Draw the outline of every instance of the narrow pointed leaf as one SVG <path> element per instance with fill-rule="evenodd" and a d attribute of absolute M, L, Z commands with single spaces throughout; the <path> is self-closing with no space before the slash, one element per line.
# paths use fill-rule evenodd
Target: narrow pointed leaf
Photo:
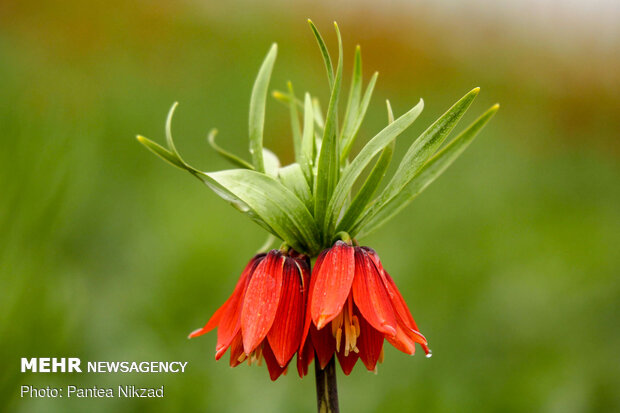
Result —
<path fill-rule="evenodd" d="M 361 50 L 359 44 L 356 49 L 354 61 L 353 74 L 343 123 L 340 139 L 347 139 L 351 132 L 357 120 L 362 90 L 362 71 Z"/>
<path fill-rule="evenodd" d="M 315 97 L 313 98 L 312 99 L 313 108 L 315 115 L 315 120 L 317 124 L 321 130 L 325 127 L 325 123 L 322 116 L 322 111 L 319 99 Z"/>
<path fill-rule="evenodd" d="M 288 107 L 291 101 L 291 98 L 289 94 L 286 94 L 277 90 L 272 91 L 272 96 L 279 102 Z M 315 128 L 318 132 L 322 132 L 324 125 L 324 123 L 320 113 L 314 113 Z M 305 104 L 299 99 L 296 98 L 293 100 L 298 109 L 305 110 Z"/>
<path fill-rule="evenodd" d="M 171 131 L 171 123 L 174 112 L 179 103 L 175 102 L 172 106 L 168 113 L 165 126 L 165 132 L 168 149 L 167 149 L 156 143 L 140 135 L 137 136 L 138 141 L 141 143 L 154 153 L 173 165 L 185 170 L 189 172 L 200 179 L 202 173 L 185 162 L 178 152 L 174 144 Z"/>
<path fill-rule="evenodd" d="M 425 163 L 438 149 L 465 113 L 479 92 L 479 88 L 475 88 L 457 102 L 424 132 L 413 143 L 405 155 L 393 177 L 382 194 L 378 203 L 380 205 L 400 193 L 401 189 L 408 184 Z"/>
<path fill-rule="evenodd" d="M 480 131 L 499 109 L 499 105 L 495 105 L 489 109 L 465 130 L 455 138 L 428 161 L 419 172 L 404 189 L 401 193 L 390 202 L 377 210 L 373 216 L 367 215 L 354 226 L 352 233 L 355 234 L 359 232 L 361 237 L 367 235 L 379 227 L 393 217 L 411 202 L 418 195 L 437 178 L 460 156 L 473 140 Z"/>
<path fill-rule="evenodd" d="M 266 99 L 270 77 L 277 54 L 277 45 L 273 44 L 262 64 L 253 87 L 250 104 L 249 117 L 249 127 L 250 151 L 255 169 L 260 172 L 264 172 L 263 149 L 263 137 Z"/>
<path fill-rule="evenodd" d="M 361 188 L 347 209 L 343 217 L 339 223 L 336 232 L 341 231 L 345 231 L 355 223 L 359 216 L 364 210 L 374 195 L 385 175 L 392 158 L 396 142 L 394 140 L 385 147 L 375 165 Z M 386 101 L 388 113 L 388 118 L 389 124 L 394 123 L 394 118 L 389 101 Z"/>
<path fill-rule="evenodd" d="M 173 116 L 177 106 L 178 106 L 178 102 L 174 102 L 169 111 L 166 119 L 165 128 L 165 132 L 167 145 L 171 152 L 174 153 L 180 160 L 180 156 L 174 144 L 171 131 L 171 124 Z"/>
<path fill-rule="evenodd" d="M 308 22 L 318 44 L 321 54 L 323 58 L 327 73 L 330 88 L 334 89 L 333 88 L 334 82 L 334 76 L 333 67 L 330 55 L 325 43 L 321 35 L 316 27 L 312 21 L 308 18 Z"/>
<path fill-rule="evenodd" d="M 400 134 L 411 125 L 421 112 L 424 104 L 422 99 L 418 104 L 395 121 L 386 127 L 368 142 L 352 162 L 344 171 L 327 209 L 327 215 L 330 219 L 330 228 L 334 227 L 349 193 L 355 182 L 362 172 L 375 156 L 394 140 Z"/>
<path fill-rule="evenodd" d="M 301 127 L 299 121 L 299 114 L 297 109 L 296 100 L 293 87 L 291 82 L 289 81 L 287 85 L 289 92 L 290 97 L 289 102 L 289 108 L 291 121 L 291 125 L 294 148 L 295 158 L 296 162 L 301 163 L 301 139 L 302 141 L 301 132 Z"/>
<path fill-rule="evenodd" d="M 315 198 L 314 209 L 314 216 L 319 225 L 325 225 L 325 213 L 327 205 L 338 180 L 339 170 L 337 125 L 338 105 L 342 79 L 342 42 L 337 24 L 335 26 L 338 39 L 339 54 L 338 65 L 330 100 L 317 167 L 317 174 L 314 194 Z"/>
<path fill-rule="evenodd" d="M 312 169 L 314 164 L 315 152 L 314 125 L 314 113 L 310 95 L 306 92 L 304 102 L 304 122 L 301 153 L 302 151 L 301 167 L 311 188 L 313 184 L 313 178 Z"/>
<path fill-rule="evenodd" d="M 144 137 L 145 136 L 138 135 L 136 139 L 148 149 L 155 154 L 172 165 L 182 169 L 186 169 L 184 164 L 179 160 L 177 156 L 160 145 Z"/>
<path fill-rule="evenodd" d="M 217 134 L 217 129 L 212 129 L 209 133 L 208 138 L 208 142 L 211 147 L 221 156 L 233 164 L 241 168 L 250 169 L 254 169 L 253 165 L 239 157 L 229 152 L 222 148 L 215 142 L 215 138 Z"/>
<path fill-rule="evenodd" d="M 378 76 L 378 72 L 375 72 L 370 80 L 358 109 L 358 112 L 353 125 L 352 129 L 345 134 L 343 144 L 343 148 L 341 154 L 341 163 L 345 162 L 354 143 L 364 118 L 370 102 Z"/>

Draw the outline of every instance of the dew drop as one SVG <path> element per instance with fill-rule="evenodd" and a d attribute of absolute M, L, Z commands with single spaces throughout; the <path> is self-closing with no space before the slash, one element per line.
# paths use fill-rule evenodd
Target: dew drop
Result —
<path fill-rule="evenodd" d="M 429 349 L 428 353 L 424 356 L 427 358 L 431 358 L 432 356 L 432 351 Z"/>

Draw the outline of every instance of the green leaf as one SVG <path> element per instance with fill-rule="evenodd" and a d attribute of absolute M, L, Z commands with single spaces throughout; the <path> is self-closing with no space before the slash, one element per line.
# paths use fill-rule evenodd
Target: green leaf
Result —
<path fill-rule="evenodd" d="M 308 209 L 312 208 L 312 196 L 310 187 L 300 165 L 296 163 L 294 163 L 279 169 L 279 178 L 283 185 L 293 192 L 304 204 Z"/>
<path fill-rule="evenodd" d="M 145 136 L 138 135 L 136 139 L 148 149 L 161 158 L 172 165 L 185 170 L 185 165 L 180 161 L 176 155 L 164 148 L 160 145 L 144 137 Z"/>
<path fill-rule="evenodd" d="M 169 111 L 167 115 L 165 126 L 165 132 L 167 145 L 171 152 L 177 156 L 180 160 L 181 158 L 174 144 L 171 131 L 171 124 L 173 116 L 178 105 L 178 102 L 174 102 Z"/>
<path fill-rule="evenodd" d="M 322 115 L 322 111 L 319 100 L 318 98 L 314 97 L 312 100 L 313 108 L 315 115 L 315 120 L 317 124 L 321 130 L 324 128 L 324 121 Z"/>
<path fill-rule="evenodd" d="M 289 102 L 289 107 L 291 122 L 292 133 L 294 148 L 295 158 L 296 162 L 301 163 L 301 127 L 299 121 L 299 116 L 297 108 L 295 101 L 297 100 L 295 96 L 293 87 L 291 82 L 289 81 L 287 85 L 289 92 L 290 97 Z"/>
<path fill-rule="evenodd" d="M 314 114 L 310 94 L 306 92 L 305 96 L 304 107 L 304 121 L 302 141 L 302 159 L 301 166 L 311 188 L 313 184 L 313 168 L 315 156 L 314 122 Z"/>
<path fill-rule="evenodd" d="M 220 195 L 229 200 L 231 195 L 236 207 L 259 222 L 263 222 L 270 231 L 298 251 L 308 253 L 315 253 L 320 250 L 319 233 L 318 228 L 310 213 L 301 201 L 288 189 L 278 181 L 264 174 L 245 169 L 236 169 L 203 174 L 209 179 L 205 182 Z"/>
<path fill-rule="evenodd" d="M 422 167 L 427 160 L 435 153 L 465 113 L 479 92 L 479 88 L 475 88 L 458 101 L 445 113 L 419 136 L 410 147 L 400 164 L 397 170 L 378 200 L 373 207 L 380 208 L 386 203 L 399 194 L 402 189 L 406 186 Z M 375 211 L 370 210 L 371 214 Z"/>
<path fill-rule="evenodd" d="M 375 156 L 394 140 L 400 134 L 409 127 L 422 111 L 424 104 L 422 98 L 419 103 L 392 123 L 387 126 L 368 142 L 347 168 L 345 169 L 328 206 L 326 215 L 329 219 L 329 225 L 328 229 L 333 229 L 343 207 L 347 197 L 355 182 L 362 172 Z M 331 231 L 327 231 L 329 236 Z"/>
<path fill-rule="evenodd" d="M 265 173 L 272 177 L 277 178 L 278 174 L 281 164 L 279 159 L 276 154 L 269 150 L 263 147 L 263 153 Z"/>
<path fill-rule="evenodd" d="M 404 189 L 390 202 L 384 205 L 371 216 L 367 215 L 352 228 L 352 233 L 356 235 L 361 229 L 360 236 L 367 235 L 385 223 L 403 209 L 448 168 L 464 151 L 490 119 L 492 118 L 499 108 L 498 103 L 489 109 L 467 128 L 430 159 Z"/>
<path fill-rule="evenodd" d="M 212 129 L 209 133 L 208 138 L 208 142 L 211 147 L 220 155 L 225 159 L 237 166 L 241 168 L 250 169 L 254 169 L 253 165 L 239 157 L 227 151 L 216 144 L 215 139 L 218 132 L 217 129 Z"/>
<path fill-rule="evenodd" d="M 249 127 L 250 151 L 255 169 L 260 172 L 264 172 L 263 147 L 263 137 L 266 99 L 269 81 L 277 54 L 277 45 L 274 43 L 269 51 L 262 64 L 254 84 L 251 96 L 249 115 Z"/>
<path fill-rule="evenodd" d="M 356 48 L 354 62 L 353 72 L 349 94 L 341 133 L 340 139 L 347 139 L 351 132 L 356 122 L 360 103 L 362 88 L 362 71 L 361 50 L 359 44 Z"/>
<path fill-rule="evenodd" d="M 378 72 L 375 72 L 370 80 L 358 109 L 358 111 L 352 129 L 344 135 L 343 147 L 340 160 L 342 164 L 344 164 L 349 154 L 366 114 L 378 76 Z"/>
<path fill-rule="evenodd" d="M 352 226 L 368 204 L 379 186 L 385 175 L 392 158 L 396 141 L 392 139 L 392 142 L 385 147 L 375 165 L 361 188 L 351 203 L 343 217 L 340 221 L 336 232 L 343 231 Z M 388 124 L 394 123 L 394 118 L 389 101 L 386 101 L 388 113 Z"/>
<path fill-rule="evenodd" d="M 179 102 L 175 102 L 170 109 L 167 116 L 165 127 L 166 141 L 169 149 L 166 149 L 160 145 L 140 135 L 137 136 L 137 140 L 141 143 L 148 149 L 172 165 L 189 172 L 193 175 L 200 178 L 202 172 L 192 167 L 184 161 L 178 152 L 174 144 L 171 131 L 171 123 L 175 110 Z"/>
<path fill-rule="evenodd" d="M 343 58 L 342 54 L 342 42 L 337 24 L 335 28 L 338 37 L 339 55 L 337 70 L 331 94 L 321 147 L 318 160 L 314 194 L 315 199 L 314 208 L 314 216 L 319 225 L 325 224 L 325 214 L 326 208 L 337 181 L 338 181 L 339 167 L 337 125 L 338 103 L 342 78 L 342 62 Z"/>
<path fill-rule="evenodd" d="M 312 21 L 308 18 L 308 22 L 318 44 L 321 54 L 323 58 L 327 73 L 330 88 L 333 89 L 334 81 L 334 75 L 332 62 L 327 48 L 323 39 L 318 30 Z"/>
<path fill-rule="evenodd" d="M 386 105 L 388 120 L 388 124 L 390 124 L 394 122 L 394 116 L 392 108 L 389 100 L 386 100 Z"/>
<path fill-rule="evenodd" d="M 291 101 L 291 98 L 289 94 L 285 94 L 275 89 L 272 93 L 272 97 L 276 99 L 279 102 L 283 104 L 288 108 Z M 315 127 L 317 131 L 322 132 L 324 126 L 324 122 L 319 112 L 314 114 L 315 123 Z M 293 101 L 298 109 L 304 110 L 305 107 L 303 102 L 299 99 L 295 98 Z"/>

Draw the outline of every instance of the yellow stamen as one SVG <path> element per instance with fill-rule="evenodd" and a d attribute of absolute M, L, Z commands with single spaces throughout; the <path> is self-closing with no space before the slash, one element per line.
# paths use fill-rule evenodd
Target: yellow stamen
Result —
<path fill-rule="evenodd" d="M 248 355 L 244 353 L 239 357 L 239 361 L 243 361 L 247 358 L 249 366 L 255 364 L 261 367 L 263 358 L 262 355 L 262 345 L 258 346 L 253 352 Z"/>
<path fill-rule="evenodd" d="M 358 317 L 353 314 L 353 305 L 351 297 L 349 297 L 346 304 L 340 314 L 332 320 L 332 333 L 336 341 L 336 350 L 339 351 L 343 340 L 343 330 L 344 332 L 344 349 L 343 349 L 345 357 L 349 355 L 350 352 L 358 353 L 357 340 L 360 334 L 360 330 Z"/>

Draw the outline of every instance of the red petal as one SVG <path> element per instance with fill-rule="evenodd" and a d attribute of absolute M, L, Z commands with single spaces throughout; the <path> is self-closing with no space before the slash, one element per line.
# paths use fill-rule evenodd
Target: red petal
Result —
<path fill-rule="evenodd" d="M 337 354 L 338 360 L 342 369 L 343 373 L 348 376 L 351 372 L 353 368 L 358 360 L 360 356 L 358 353 L 353 352 L 349 352 L 349 353 L 345 358 L 344 351 L 344 345 L 341 345 L 340 350 Z"/>
<path fill-rule="evenodd" d="M 301 348 L 298 352 L 297 361 L 297 365 L 298 373 L 301 379 L 308 373 L 309 366 L 314 359 L 314 349 L 312 345 L 312 340 L 309 338 L 305 343 L 302 350 Z"/>
<path fill-rule="evenodd" d="M 324 328 L 318 331 L 313 324 L 310 328 L 310 334 L 313 346 L 316 352 L 317 358 L 321 369 L 324 369 L 333 356 L 336 350 L 336 341 L 331 332 L 331 328 Z"/>
<path fill-rule="evenodd" d="M 382 350 L 384 338 L 383 334 L 376 330 L 362 317 L 358 317 L 360 325 L 360 335 L 357 340 L 357 346 L 359 350 L 359 355 L 366 368 L 370 371 L 374 371 Z"/>
<path fill-rule="evenodd" d="M 306 342 L 306 339 L 308 335 L 311 323 L 311 313 L 308 304 L 306 304 L 305 309 L 305 316 L 304 327 L 302 337 L 300 343 L 300 351 L 301 349 L 301 345 Z M 313 270 L 315 274 L 319 271 L 326 254 L 330 250 L 323 250 L 319 255 L 316 260 Z M 310 303 L 315 284 L 316 284 L 316 276 L 312 276 L 310 279 L 310 283 L 307 289 L 307 295 L 308 295 L 306 303 Z M 305 285 L 308 285 L 307 281 Z"/>
<path fill-rule="evenodd" d="M 219 324 L 223 314 L 228 306 L 229 302 L 232 297 L 230 297 L 223 305 L 216 310 L 216 311 L 208 321 L 205 326 L 199 329 L 195 330 L 189 334 L 188 338 L 194 338 L 200 336 L 209 332 Z"/>
<path fill-rule="evenodd" d="M 229 363 L 231 367 L 235 367 L 240 364 L 239 358 L 244 354 L 242 342 L 242 337 L 240 333 L 238 333 L 233 340 L 230 347 L 230 361 Z"/>
<path fill-rule="evenodd" d="M 240 330 L 240 318 L 243 299 L 250 279 L 255 269 L 265 258 L 265 254 L 261 254 L 254 257 L 248 264 L 244 270 L 228 302 L 227 308 L 222 314 L 218 329 L 218 335 L 216 347 L 216 360 L 219 360 Z"/>
<path fill-rule="evenodd" d="M 300 339 L 303 331 L 304 315 L 304 300 L 302 276 L 298 267 L 293 258 L 286 258 L 284 268 L 280 301 L 273 324 L 267 336 L 270 346 L 280 366 L 286 366 L 300 345 Z"/>
<path fill-rule="evenodd" d="M 401 338 L 393 342 L 388 339 L 392 344 L 400 350 L 409 354 L 413 354 L 415 350 L 409 348 L 414 344 L 409 344 L 405 345 L 405 342 L 411 341 L 419 343 L 422 347 L 428 356 L 430 352 L 426 338 L 419 332 L 419 329 L 404 299 L 395 284 L 391 276 L 384 269 L 376 252 L 369 248 L 363 246 L 379 271 L 386 289 L 389 295 L 399 323 L 399 328 L 404 331 L 400 332 Z M 409 339 L 405 340 L 402 336 L 402 334 L 406 335 Z"/>
<path fill-rule="evenodd" d="M 220 306 L 208 321 L 205 326 L 190 333 L 189 338 L 193 338 L 207 333 L 220 324 L 222 318 L 228 307 L 235 297 L 242 293 L 245 288 L 245 283 L 247 275 L 257 259 L 262 258 L 263 255 L 257 255 L 247 264 L 238 281 L 231 295 L 222 306 Z"/>
<path fill-rule="evenodd" d="M 396 333 L 396 319 L 390 298 L 384 286 L 380 275 L 372 260 L 368 256 L 364 250 L 360 248 L 355 248 L 355 275 L 352 286 L 353 296 L 355 302 L 363 317 L 377 330 L 389 336 L 394 336 Z"/>
<path fill-rule="evenodd" d="M 269 373 L 271 380 L 274 381 L 281 375 L 286 371 L 287 366 L 281 366 L 279 365 L 271 348 L 270 347 L 268 342 L 265 342 L 262 350 L 262 354 L 265 360 Z"/>
<path fill-rule="evenodd" d="M 341 312 L 345 302 L 349 294 L 355 273 L 354 248 L 339 240 L 326 254 L 322 264 L 317 271 L 316 267 L 312 277 L 316 278 L 311 300 L 310 304 L 312 319 L 319 330 L 321 329 Z"/>
<path fill-rule="evenodd" d="M 284 258 L 278 250 L 271 250 L 267 256 L 256 268 L 248 284 L 241 312 L 241 327 L 245 354 L 250 354 L 261 342 L 266 336 L 274 321 L 279 302 L 282 285 Z"/>
<path fill-rule="evenodd" d="M 393 337 L 385 337 L 392 345 L 402 352 L 412 355 L 415 353 L 415 343 L 420 343 L 427 355 L 430 352 L 426 344 L 426 339 L 418 332 L 408 328 L 399 317 L 398 320 L 397 334 Z"/>

